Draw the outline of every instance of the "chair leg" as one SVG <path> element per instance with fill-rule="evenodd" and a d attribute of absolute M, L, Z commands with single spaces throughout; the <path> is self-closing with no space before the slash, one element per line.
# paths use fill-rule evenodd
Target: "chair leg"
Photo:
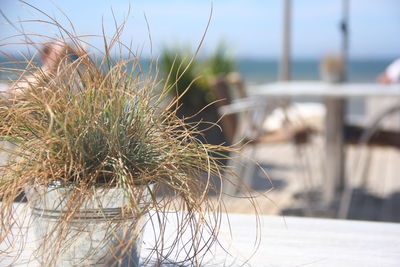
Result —
<path fill-rule="evenodd" d="M 221 193 L 227 196 L 232 196 L 237 195 L 238 189 L 239 186 L 241 182 L 240 180 L 242 176 L 244 165 L 242 158 L 239 159 L 235 160 L 229 160 L 227 164 L 228 164 L 229 168 L 228 172 L 225 173 L 226 178 L 227 179 L 222 181 L 221 188 Z"/>
<path fill-rule="evenodd" d="M 244 186 L 250 188 L 254 185 L 253 184 L 254 175 L 256 167 L 256 163 L 254 162 L 249 158 L 248 158 L 244 160 L 243 173 L 242 179 L 243 183 Z M 249 155 L 252 157 L 255 155 L 256 151 L 256 145 L 251 145 L 249 149 L 248 154 Z"/>
<path fill-rule="evenodd" d="M 347 219 L 348 217 L 351 204 L 353 196 L 353 188 L 350 186 L 352 185 L 346 185 L 341 197 L 339 207 L 338 214 L 338 218 L 343 219 Z"/>
<path fill-rule="evenodd" d="M 251 145 L 247 149 L 246 154 L 250 156 L 250 157 L 246 157 L 242 156 L 236 160 L 230 160 L 227 165 L 230 166 L 230 171 L 235 174 L 235 178 L 232 174 L 227 173 L 230 182 L 224 181 L 222 185 L 222 193 L 226 195 L 236 195 L 241 193 L 239 189 L 243 187 L 248 188 L 252 188 L 253 182 L 256 165 L 250 158 L 256 151 L 256 145 Z"/>
<path fill-rule="evenodd" d="M 382 112 L 372 121 L 371 125 L 364 130 L 358 142 L 362 150 L 362 145 L 366 145 L 378 130 L 379 125 L 386 116 L 392 115 L 400 111 L 400 107 L 398 103 L 394 104 L 396 105 L 390 107 Z M 342 195 L 339 208 L 338 215 L 339 218 L 348 218 L 350 208 L 352 199 L 353 189 L 348 183 Z M 360 183 L 360 188 L 365 188 L 366 186 L 368 175 L 368 169 L 371 165 L 371 155 L 369 150 L 366 156 L 364 168 L 361 168 Z M 392 143 L 396 147 L 397 140 L 398 138 L 394 137 Z M 354 166 L 358 166 L 359 162 Z M 357 158 L 360 160 L 360 157 Z"/>
<path fill-rule="evenodd" d="M 360 189 L 365 189 L 367 184 L 369 170 L 372 165 L 371 162 L 371 156 L 372 150 L 371 152 L 367 146 L 364 147 L 362 145 L 360 148 L 361 150 L 353 166 L 355 166 L 356 170 L 353 175 L 359 182 Z M 350 210 L 353 197 L 353 193 L 354 189 L 348 181 L 345 185 L 345 188 L 343 192 L 340 200 L 338 212 L 337 217 L 343 219 L 348 219 Z M 362 155 L 364 151 L 365 155 Z"/>

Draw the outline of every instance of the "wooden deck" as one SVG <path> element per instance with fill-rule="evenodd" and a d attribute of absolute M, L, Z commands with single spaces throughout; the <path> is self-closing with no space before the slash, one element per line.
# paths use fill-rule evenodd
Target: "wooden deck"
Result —
<path fill-rule="evenodd" d="M 260 170 L 254 173 L 251 187 L 255 190 L 261 192 L 268 191 L 266 197 L 259 196 L 257 200 L 262 213 L 268 215 L 285 215 L 331 217 L 335 216 L 321 204 L 322 190 L 324 182 L 324 153 L 323 140 L 317 139 L 300 149 L 288 143 L 260 145 L 256 148 L 254 156 L 271 178 L 271 182 L 267 181 Z M 362 148 L 353 145 L 347 146 L 346 171 L 346 186 L 353 191 L 353 195 L 350 207 L 349 218 L 356 219 L 400 222 L 400 149 L 377 147 Z M 228 210 L 232 212 L 247 213 L 252 211 L 247 201 L 233 199 L 228 202 Z"/>

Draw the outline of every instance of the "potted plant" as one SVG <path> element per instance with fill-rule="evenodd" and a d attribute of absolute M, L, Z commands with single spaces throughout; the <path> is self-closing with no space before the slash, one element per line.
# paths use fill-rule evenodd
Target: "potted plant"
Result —
<path fill-rule="evenodd" d="M 137 266 L 140 247 L 140 238 L 144 223 L 149 220 L 158 220 L 161 226 L 156 234 L 159 238 L 150 254 L 160 265 L 175 247 L 162 247 L 162 225 L 167 223 L 163 218 L 166 210 L 184 210 L 179 229 L 176 235 L 177 244 L 185 231 L 192 231 L 191 251 L 182 262 L 191 262 L 204 253 L 203 239 L 198 237 L 204 231 L 212 233 L 205 247 L 209 247 L 216 242 L 223 202 L 209 200 L 210 193 L 221 194 L 212 179 L 226 179 L 221 161 L 225 151 L 235 150 L 231 148 L 201 143 L 194 135 L 197 131 L 195 127 L 187 124 L 176 115 L 176 98 L 165 105 L 165 98 L 170 88 L 167 82 L 163 83 L 141 71 L 137 56 L 117 40 L 120 32 L 110 39 L 105 38 L 104 52 L 99 58 L 95 58 L 84 51 L 77 37 L 53 22 L 68 37 L 57 42 L 71 47 L 58 55 L 57 68 L 49 71 L 39 66 L 30 59 L 14 83 L 17 90 L 8 98 L 0 98 L 0 137 L 15 146 L 7 151 L 10 155 L 8 163 L 0 167 L 0 190 L 1 244 L 13 239 L 18 218 L 15 213 L 13 201 L 23 190 L 28 198 L 31 216 L 27 218 L 32 224 L 38 240 L 36 256 L 42 266 Z M 125 48 L 128 52 L 127 58 L 111 56 L 114 45 L 120 50 Z M 207 214 L 213 214 L 213 220 L 208 220 Z M 146 218 L 150 211 L 154 216 Z M 3 255 L 10 251 L 4 249 Z"/>

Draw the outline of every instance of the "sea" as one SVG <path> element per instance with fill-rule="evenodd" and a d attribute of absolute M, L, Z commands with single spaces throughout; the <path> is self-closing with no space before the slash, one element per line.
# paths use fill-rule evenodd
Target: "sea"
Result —
<path fill-rule="evenodd" d="M 273 60 L 242 59 L 237 61 L 238 72 L 242 74 L 242 75 L 248 83 L 255 84 L 267 83 L 276 81 L 278 76 L 278 71 L 279 65 L 277 61 Z M 373 59 L 369 60 L 353 60 L 349 61 L 348 70 L 348 78 L 349 82 L 362 83 L 368 83 L 375 82 L 378 75 L 383 72 L 393 59 Z M 319 69 L 319 60 L 294 60 L 291 65 L 291 80 L 320 80 Z"/>
<path fill-rule="evenodd" d="M 249 59 L 244 58 L 236 60 L 236 66 L 237 70 L 245 80 L 246 84 L 252 85 L 269 83 L 277 81 L 279 65 L 277 60 L 269 59 Z M 348 66 L 348 81 L 356 83 L 372 83 L 376 82 L 377 76 L 384 71 L 393 59 L 354 59 L 349 61 Z M 319 67 L 319 60 L 308 60 L 304 59 L 302 60 L 293 60 L 291 67 L 291 80 L 320 80 Z M 365 100 L 361 99 L 350 99 L 347 103 L 347 110 L 351 120 L 359 120 L 365 113 Z M 292 99 L 296 102 L 322 102 L 322 99 L 314 98 L 300 98 Z M 1 83 L 9 79 L 9 74 L 4 71 L 0 71 L 0 77 Z M 142 59 L 141 63 L 143 70 L 147 71 L 151 60 Z M 0 57 L 0 62 L 2 68 L 7 61 L 7 59 Z"/>
<path fill-rule="evenodd" d="M 236 60 L 236 66 L 237 70 L 244 78 L 248 84 L 259 84 L 273 82 L 277 80 L 278 74 L 278 69 L 279 65 L 277 60 L 269 59 L 248 59 L 245 58 Z M 350 82 L 365 83 L 375 82 L 378 75 L 383 72 L 393 59 L 372 59 L 368 60 L 350 60 L 348 66 L 348 79 Z M 291 80 L 320 80 L 319 69 L 319 61 L 311 59 L 312 60 L 294 60 L 291 65 Z M 144 70 L 147 70 L 150 63 L 148 59 L 141 60 L 141 64 Z M 5 66 L 3 65 L 10 60 L 0 56 L 0 68 Z M 7 80 L 7 73 L 3 71 L 0 71 L 0 80 Z M 22 63 L 19 67 L 23 67 Z"/>

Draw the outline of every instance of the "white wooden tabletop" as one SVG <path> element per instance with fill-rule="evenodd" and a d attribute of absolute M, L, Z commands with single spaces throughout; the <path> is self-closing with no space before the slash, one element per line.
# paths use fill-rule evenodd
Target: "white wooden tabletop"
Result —
<path fill-rule="evenodd" d="M 332 84 L 319 81 L 293 81 L 291 82 L 279 82 L 267 84 L 249 86 L 249 91 L 250 95 L 279 96 L 311 96 L 334 97 L 361 97 L 384 96 L 391 96 L 400 97 L 400 84 L 384 85 L 376 83 L 352 83 Z"/>
<path fill-rule="evenodd" d="M 258 249 L 254 247 L 257 229 L 254 216 L 249 215 L 229 214 L 230 223 L 230 229 L 225 219 L 220 236 L 225 248 L 230 252 L 230 256 L 220 248 L 216 248 L 211 255 L 206 257 L 204 266 L 249 266 L 344 266 L 372 266 L 400 266 L 400 224 L 357 221 L 331 220 L 325 219 L 267 216 L 261 216 L 261 240 Z M 151 233 L 146 232 L 144 240 L 150 240 Z M 171 223 L 169 231 L 173 231 L 175 224 Z M 147 250 L 142 250 L 144 257 Z M 232 237 L 228 232 L 232 230 Z"/>
<path fill-rule="evenodd" d="M 230 227 L 226 218 L 222 220 L 220 239 L 227 252 L 219 247 L 215 247 L 208 253 L 203 262 L 203 267 L 214 266 L 313 266 L 360 266 L 365 267 L 374 266 L 396 267 L 400 266 L 400 224 L 357 221 L 350 221 L 326 219 L 268 216 L 260 216 L 261 228 L 257 228 L 255 217 L 251 215 L 229 214 Z M 37 266 L 33 261 L 26 263 L 33 248 L 33 231 L 28 231 L 28 241 L 21 259 L 11 266 L 26 266 L 30 267 Z M 144 241 L 141 254 L 142 258 L 146 258 L 152 245 L 154 238 L 152 226 L 148 223 L 144 235 Z M 174 235 L 177 224 L 175 211 L 167 215 L 169 223 L 165 233 L 166 240 L 173 240 Z M 260 241 L 258 249 L 255 248 L 257 229 L 261 229 Z M 4 266 L 12 260 L 2 258 L 0 262 L 0 266 Z M 180 254 L 176 254 L 173 260 L 181 258 L 185 252 L 182 249 Z M 191 239 L 191 235 L 186 235 L 187 240 Z"/>

